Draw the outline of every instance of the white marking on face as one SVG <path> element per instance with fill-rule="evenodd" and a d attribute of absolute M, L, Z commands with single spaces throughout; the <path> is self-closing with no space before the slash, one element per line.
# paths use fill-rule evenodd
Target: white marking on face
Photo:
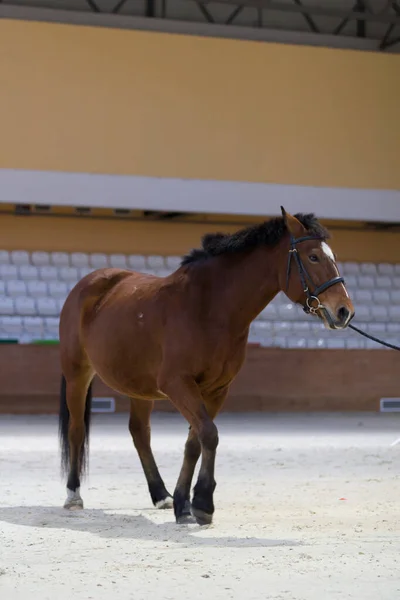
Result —
<path fill-rule="evenodd" d="M 334 263 L 335 261 L 335 259 L 334 254 L 332 250 L 329 245 L 325 242 L 322 242 L 321 245 L 323 251 L 325 255 L 329 257 Z"/>

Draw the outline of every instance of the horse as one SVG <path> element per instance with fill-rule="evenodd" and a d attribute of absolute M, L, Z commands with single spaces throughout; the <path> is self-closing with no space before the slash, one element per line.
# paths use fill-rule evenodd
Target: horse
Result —
<path fill-rule="evenodd" d="M 291 215 L 281 206 L 282 215 L 240 230 L 232 234 L 210 233 L 203 236 L 201 247 L 184 256 L 176 271 L 165 277 L 114 268 L 99 269 L 83 277 L 69 293 L 60 315 L 60 356 L 62 375 L 59 421 L 62 467 L 67 479 L 66 509 L 83 509 L 83 502 L 80 492 L 80 480 L 87 466 L 92 381 L 96 373 L 112 390 L 130 398 L 129 429 L 141 463 L 153 505 L 159 509 L 174 508 L 176 523 L 211 524 L 214 514 L 215 462 L 219 436 L 214 421 L 225 401 L 231 384 L 242 367 L 245 357 L 250 324 L 281 290 L 292 302 L 302 305 L 306 313 L 320 318 L 328 329 L 344 329 L 354 316 L 354 308 L 336 264 L 336 257 L 327 242 L 330 234 L 312 213 Z M 184 449 L 183 461 L 173 495 L 168 492 L 155 462 L 150 443 L 150 417 L 156 400 L 169 400 L 188 422 L 189 430 Z M 198 477 L 190 500 L 191 487 L 195 468 L 201 455 L 201 462 Z"/>

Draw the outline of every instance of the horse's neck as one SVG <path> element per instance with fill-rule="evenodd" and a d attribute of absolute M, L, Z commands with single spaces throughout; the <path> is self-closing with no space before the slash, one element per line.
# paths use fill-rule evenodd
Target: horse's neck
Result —
<path fill-rule="evenodd" d="M 279 248 L 268 249 L 264 247 L 256 249 L 244 255 L 223 256 L 213 270 L 214 285 L 218 290 L 221 303 L 220 307 L 231 323 L 237 325 L 239 329 L 248 327 L 255 318 L 276 295 L 280 290 L 278 273 L 279 257 Z"/>

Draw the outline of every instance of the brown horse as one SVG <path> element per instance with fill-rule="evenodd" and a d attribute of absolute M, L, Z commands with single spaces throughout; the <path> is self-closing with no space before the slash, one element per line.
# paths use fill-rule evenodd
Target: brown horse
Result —
<path fill-rule="evenodd" d="M 131 398 L 129 428 L 145 474 L 153 504 L 159 508 L 174 508 L 177 523 L 188 522 L 193 518 L 200 524 L 210 523 L 214 512 L 213 494 L 216 484 L 213 474 L 219 435 L 213 420 L 222 407 L 230 385 L 243 364 L 250 324 L 279 291 L 283 290 L 291 301 L 303 305 L 306 312 L 319 316 L 329 329 L 340 329 L 347 326 L 354 314 L 353 306 L 335 264 L 335 257 L 327 243 L 328 233 L 313 215 L 290 215 L 282 209 L 282 216 L 232 234 L 209 234 L 203 238 L 202 249 L 194 250 L 184 258 L 180 267 L 166 278 L 113 268 L 100 269 L 84 277 L 69 294 L 62 311 L 60 321 L 60 348 L 63 377 L 60 413 L 60 434 L 64 469 L 68 471 L 66 508 L 84 508 L 80 493 L 80 478 L 85 466 L 89 428 L 91 383 L 95 374 L 116 391 Z M 169 399 L 190 424 L 182 466 L 172 500 L 159 473 L 150 445 L 150 416 L 155 400 Z M 201 467 L 191 503 L 190 492 L 195 466 L 201 454 Z"/>

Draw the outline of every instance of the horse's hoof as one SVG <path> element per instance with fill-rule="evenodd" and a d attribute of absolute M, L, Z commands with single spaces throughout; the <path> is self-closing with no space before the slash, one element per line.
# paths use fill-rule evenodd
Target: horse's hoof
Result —
<path fill-rule="evenodd" d="M 203 510 L 196 508 L 192 505 L 191 508 L 191 513 L 195 519 L 198 525 L 203 526 L 210 525 L 212 522 L 213 515 L 205 512 Z"/>
<path fill-rule="evenodd" d="M 187 514 L 185 513 L 176 518 L 176 523 L 179 525 L 195 524 L 196 523 L 196 519 L 190 514 Z"/>
<path fill-rule="evenodd" d="M 172 509 L 173 507 L 173 499 L 171 496 L 167 496 L 167 497 L 160 501 L 156 502 L 155 507 L 158 509 Z"/>
<path fill-rule="evenodd" d="M 64 504 L 64 508 L 68 510 L 82 510 L 83 508 L 83 501 L 80 495 L 80 491 L 78 487 L 75 491 L 73 491 L 67 488 L 67 498 Z"/>
<path fill-rule="evenodd" d="M 80 497 L 79 499 L 67 499 L 64 504 L 64 509 L 71 510 L 69 511 L 83 510 L 83 501 Z"/>

